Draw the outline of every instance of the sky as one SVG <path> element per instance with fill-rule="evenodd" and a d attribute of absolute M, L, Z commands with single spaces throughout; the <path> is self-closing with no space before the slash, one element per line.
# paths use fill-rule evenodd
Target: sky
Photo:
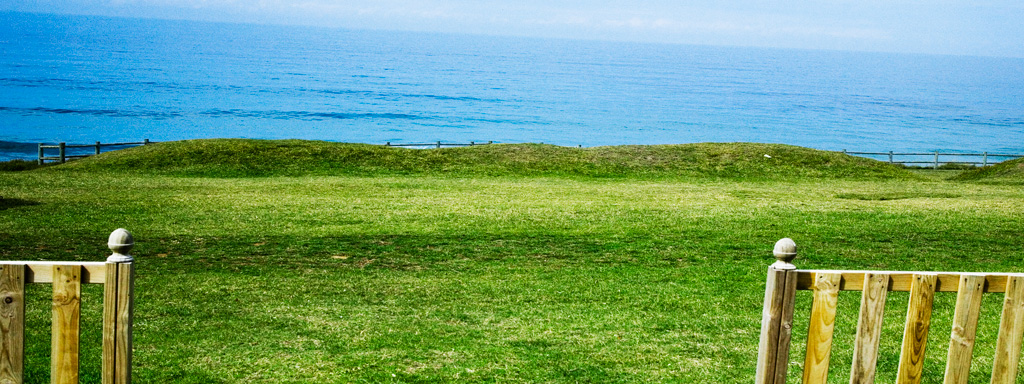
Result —
<path fill-rule="evenodd" d="M 939 54 L 1013 57 L 1024 58 L 1024 0 L 732 0 L 645 0 L 623 1 L 600 0 L 203 0 L 2 0 L 0 11 L 12 11 L 287 25 L 306 25 L 356 29 L 395 30 L 665 43 Z"/>

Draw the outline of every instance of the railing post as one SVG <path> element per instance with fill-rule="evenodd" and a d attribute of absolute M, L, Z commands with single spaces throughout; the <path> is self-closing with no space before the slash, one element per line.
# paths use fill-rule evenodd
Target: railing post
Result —
<path fill-rule="evenodd" d="M 113 254 L 107 258 L 104 294 L 102 371 L 102 384 L 131 384 L 132 348 L 132 329 L 134 277 L 133 257 L 129 254 L 134 244 L 132 236 L 126 229 L 117 229 L 109 236 L 108 245 Z"/>
<path fill-rule="evenodd" d="M 439 141 L 437 141 L 436 146 L 436 148 L 441 148 L 441 142 Z"/>
<path fill-rule="evenodd" d="M 66 162 L 66 143 L 64 142 L 60 142 L 59 145 L 59 151 L 60 163 L 63 163 L 62 164 Z"/>
<path fill-rule="evenodd" d="M 96 141 L 95 148 L 95 155 L 99 155 L 101 152 L 101 143 L 100 141 Z"/>
<path fill-rule="evenodd" d="M 43 166 L 44 162 L 44 147 L 43 149 L 44 144 L 39 142 L 38 147 L 38 164 Z"/>
<path fill-rule="evenodd" d="M 933 169 L 937 170 L 938 169 L 939 159 L 939 154 L 937 150 L 935 153 L 934 160 L 934 164 Z"/>
<path fill-rule="evenodd" d="M 988 155 L 987 151 L 983 153 L 983 167 L 987 166 L 988 164 L 987 159 Z"/>
<path fill-rule="evenodd" d="M 150 143 L 150 139 L 146 138 L 148 139 L 144 139 L 143 145 L 149 145 Z"/>
<path fill-rule="evenodd" d="M 894 160 L 893 155 L 894 155 L 893 151 L 890 150 L 888 154 L 889 162 L 891 164 L 895 163 L 894 162 Z"/>
<path fill-rule="evenodd" d="M 777 261 L 768 268 L 762 318 L 762 323 L 756 372 L 756 384 L 780 384 L 785 383 L 786 378 L 792 329 L 792 321 L 797 278 L 796 268 L 791 262 L 796 256 L 796 243 L 787 237 L 778 241 L 775 245 L 773 253 Z"/>

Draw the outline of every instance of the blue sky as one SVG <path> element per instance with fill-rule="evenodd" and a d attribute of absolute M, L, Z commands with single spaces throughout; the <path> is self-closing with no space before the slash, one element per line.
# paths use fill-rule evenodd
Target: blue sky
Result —
<path fill-rule="evenodd" d="M 484 0 L 94 0 L 3 0 L 0 10 L 273 24 L 308 25 L 362 29 L 404 30 L 500 35 L 695 44 L 994 56 L 1024 57 L 1024 0 L 888 0 L 780 1 L 754 0 L 718 1 L 651 0 L 645 1 L 579 0 L 526 0 L 506 1 Z"/>

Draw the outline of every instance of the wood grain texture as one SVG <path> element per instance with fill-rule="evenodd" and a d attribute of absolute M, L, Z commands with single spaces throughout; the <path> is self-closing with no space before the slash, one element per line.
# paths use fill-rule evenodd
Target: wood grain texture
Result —
<path fill-rule="evenodd" d="M 774 370 L 775 376 L 774 382 L 777 384 L 785 384 L 789 363 L 789 356 L 791 343 L 792 329 L 792 325 L 795 308 L 795 296 L 797 280 L 795 270 L 786 270 L 786 276 L 785 285 L 783 289 L 782 316 L 780 324 L 779 340 L 777 350 L 777 356 L 776 365 Z"/>
<path fill-rule="evenodd" d="M 809 325 L 805 360 L 803 374 L 803 383 L 808 384 L 826 383 L 827 379 L 838 298 L 839 286 L 841 274 L 819 273 L 815 277 L 816 282 L 813 297 L 812 307 Z"/>
<path fill-rule="evenodd" d="M 793 305 L 796 284 L 795 273 L 791 270 L 779 270 L 770 267 L 767 272 L 765 295 L 762 316 L 762 324 L 755 378 L 757 384 L 763 384 L 784 383 L 792 325 Z M 777 381 L 779 377 L 783 377 L 783 381 Z"/>
<path fill-rule="evenodd" d="M 105 283 L 105 262 L 49 262 L 27 261 L 0 261 L 0 266 L 5 265 L 24 265 L 26 269 L 24 281 L 26 284 L 37 283 L 53 283 L 53 278 L 52 273 L 54 265 L 76 265 L 82 267 L 81 278 L 82 283 L 87 283 L 100 284 Z"/>
<path fill-rule="evenodd" d="M 813 290 L 814 280 L 814 273 L 839 273 L 843 277 L 840 284 L 840 291 L 861 291 L 864 286 L 864 277 L 865 273 L 886 274 L 890 276 L 889 290 L 906 292 L 910 291 L 914 275 L 922 272 L 863 271 L 803 270 L 798 270 L 798 290 Z M 966 273 L 952 272 L 928 272 L 928 274 L 936 276 L 936 292 L 958 292 L 960 276 Z M 1005 291 L 1007 278 L 1014 274 L 1000 273 L 985 273 L 986 277 L 984 292 L 991 292 L 1000 293 Z"/>
<path fill-rule="evenodd" d="M 82 267 L 78 265 L 53 265 L 52 270 L 53 280 L 51 342 L 51 384 L 77 384 L 79 380 L 79 352 L 81 300 L 81 273 Z"/>
<path fill-rule="evenodd" d="M 134 300 L 134 267 L 132 263 L 107 263 L 105 272 L 107 280 L 104 289 L 103 345 L 102 366 L 102 384 L 131 384 L 132 344 L 132 328 Z"/>
<path fill-rule="evenodd" d="M 897 384 L 916 384 L 921 382 L 921 376 L 923 369 L 927 337 L 929 329 L 936 282 L 936 275 L 928 274 L 915 274 L 911 285 L 909 302 L 897 375 Z"/>
<path fill-rule="evenodd" d="M 866 273 L 863 279 L 865 283 L 862 295 L 855 341 L 850 380 L 850 384 L 873 384 L 876 371 L 879 345 L 882 328 L 882 323 L 885 303 L 887 298 L 890 276 L 883 273 Z"/>
<path fill-rule="evenodd" d="M 25 312 L 24 291 L 25 265 L 4 264 L 0 266 L 0 383 L 19 384 L 23 382 L 24 354 L 24 320 Z"/>
<path fill-rule="evenodd" d="M 755 379 L 757 384 L 773 384 L 775 375 L 774 371 L 777 358 L 777 351 L 782 313 L 783 299 L 785 283 L 786 271 L 769 268 L 766 279 L 765 295 L 762 310 L 762 324 L 759 345 Z"/>
<path fill-rule="evenodd" d="M 944 378 L 944 384 L 966 384 L 969 376 L 975 342 L 976 331 L 980 312 L 985 276 L 979 275 L 964 274 L 961 277 L 955 310 L 953 315 L 950 343 L 947 356 L 947 363 Z"/>
<path fill-rule="evenodd" d="M 118 268 L 118 302 L 117 315 L 118 319 L 115 331 L 117 339 L 116 346 L 117 350 L 114 377 L 115 384 L 131 384 L 131 376 L 133 348 L 133 323 L 134 301 L 134 263 L 119 263 Z"/>
<path fill-rule="evenodd" d="M 991 384 L 1011 384 L 1015 382 L 1017 374 L 1021 351 L 1022 333 L 1024 333 L 1024 276 L 1018 275 L 1010 278 L 1008 282 L 1002 312 L 996 346 Z"/>
<path fill-rule="evenodd" d="M 114 372 L 116 364 L 116 341 L 117 297 L 117 273 L 118 271 L 116 263 L 106 263 L 105 268 L 104 296 L 103 305 L 102 340 L 102 355 L 101 368 L 102 384 L 114 384 Z"/>

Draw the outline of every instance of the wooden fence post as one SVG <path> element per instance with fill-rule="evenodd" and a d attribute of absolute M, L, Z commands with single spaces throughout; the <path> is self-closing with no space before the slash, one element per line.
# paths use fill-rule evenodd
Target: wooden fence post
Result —
<path fill-rule="evenodd" d="M 24 338 L 25 306 L 24 297 L 26 268 L 22 265 L 0 265 L 0 382 L 7 383 L 22 383 L 24 363 Z"/>
<path fill-rule="evenodd" d="M 59 151 L 60 163 L 63 163 L 62 164 L 66 162 L 66 143 L 64 142 L 60 142 L 59 145 Z"/>
<path fill-rule="evenodd" d="M 100 141 L 96 141 L 95 148 L 95 155 L 99 155 L 101 152 L 101 143 Z"/>
<path fill-rule="evenodd" d="M 778 384 L 785 383 L 792 330 L 792 322 L 797 279 L 796 268 L 791 262 L 796 256 L 796 243 L 787 237 L 776 242 L 773 253 L 777 261 L 768 268 L 761 329 L 756 372 L 756 384 Z"/>
<path fill-rule="evenodd" d="M 43 165 L 44 163 L 44 152 L 43 143 L 39 143 L 38 146 L 38 165 Z"/>
<path fill-rule="evenodd" d="M 934 164 L 933 169 L 937 170 L 939 165 L 939 155 L 938 151 L 936 151 L 934 157 Z"/>
<path fill-rule="evenodd" d="M 441 142 L 439 141 L 437 141 L 436 146 L 436 148 L 441 148 Z"/>
<path fill-rule="evenodd" d="M 132 329 L 134 274 L 133 257 L 129 254 L 134 244 L 132 236 L 126 229 L 116 229 L 109 237 L 108 246 L 113 253 L 106 261 L 106 280 L 104 290 L 102 377 L 102 384 L 131 384 L 132 349 Z"/>
<path fill-rule="evenodd" d="M 987 166 L 988 161 L 987 160 L 988 155 L 987 151 L 983 153 L 983 167 Z"/>
<path fill-rule="evenodd" d="M 889 162 L 891 165 L 894 161 L 894 157 L 893 159 L 894 154 L 893 151 L 890 150 L 888 154 Z"/>

